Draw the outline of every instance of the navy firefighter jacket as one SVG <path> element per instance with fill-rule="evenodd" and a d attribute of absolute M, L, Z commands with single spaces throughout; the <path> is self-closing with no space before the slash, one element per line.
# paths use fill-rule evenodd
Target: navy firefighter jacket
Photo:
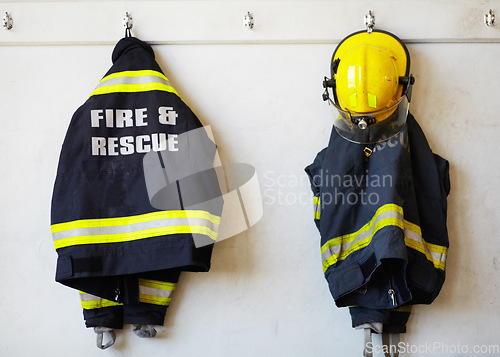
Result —
<path fill-rule="evenodd" d="M 196 116 L 181 99 L 156 62 L 153 50 L 148 44 L 136 38 L 129 37 L 119 41 L 112 54 L 113 65 L 82 106 L 74 113 L 62 147 L 53 193 L 51 212 L 51 230 L 58 255 L 56 280 L 65 285 L 113 302 L 139 303 L 140 280 L 144 274 L 177 271 L 209 271 L 213 244 L 217 237 L 223 203 L 213 164 L 216 148 Z"/>
<path fill-rule="evenodd" d="M 448 234 L 446 225 L 447 209 L 447 198 L 450 188 L 448 162 L 432 152 L 420 127 L 413 116 L 409 113 L 406 125 L 400 133 L 387 141 L 368 146 L 346 141 L 333 128 L 328 147 L 318 153 L 313 163 L 305 169 L 310 179 L 315 205 L 315 222 L 321 234 L 321 254 L 324 273 L 332 295 L 338 307 L 353 306 L 375 309 L 392 309 L 407 305 L 431 303 L 437 296 L 445 279 L 445 267 L 448 248 Z"/>

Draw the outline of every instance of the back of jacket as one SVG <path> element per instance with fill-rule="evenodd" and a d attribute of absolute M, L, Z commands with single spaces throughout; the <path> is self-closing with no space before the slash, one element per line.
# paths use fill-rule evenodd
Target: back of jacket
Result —
<path fill-rule="evenodd" d="M 119 41 L 113 52 L 113 65 L 85 103 L 73 115 L 62 149 L 53 193 L 51 221 L 54 244 L 58 254 L 56 280 L 73 288 L 113 301 L 127 301 L 127 296 L 118 296 L 117 291 L 127 291 L 128 278 L 140 273 L 172 269 L 192 271 L 207 271 L 210 267 L 212 245 L 217 237 L 222 207 L 222 200 L 213 164 L 216 146 L 208 137 L 200 122 L 171 85 L 156 62 L 150 45 L 130 36 Z"/>

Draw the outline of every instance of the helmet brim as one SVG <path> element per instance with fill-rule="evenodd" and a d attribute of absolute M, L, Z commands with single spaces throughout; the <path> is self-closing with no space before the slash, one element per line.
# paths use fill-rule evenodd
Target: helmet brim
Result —
<path fill-rule="evenodd" d="M 372 144 L 385 141 L 395 136 L 404 128 L 409 110 L 409 100 L 406 92 L 394 105 L 386 109 L 375 112 L 365 113 L 354 113 L 344 110 L 335 103 L 329 99 L 335 114 L 334 126 L 339 135 L 351 142 L 361 144 Z"/>

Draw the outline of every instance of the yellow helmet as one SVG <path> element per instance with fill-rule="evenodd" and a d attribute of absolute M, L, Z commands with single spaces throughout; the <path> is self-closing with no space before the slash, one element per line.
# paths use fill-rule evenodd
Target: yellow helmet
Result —
<path fill-rule="evenodd" d="M 339 134 L 351 141 L 361 143 L 370 143 L 384 141 L 395 135 L 403 128 L 407 115 L 411 93 L 411 87 L 414 81 L 413 76 L 409 75 L 410 59 L 409 52 L 401 40 L 391 33 L 374 29 L 371 33 L 360 31 L 352 34 L 342 40 L 335 50 L 332 58 L 331 67 L 332 80 L 325 78 L 324 85 L 325 89 L 324 100 L 329 100 L 341 115 L 333 122 Z M 329 98 L 328 88 L 333 88 L 333 101 Z"/>

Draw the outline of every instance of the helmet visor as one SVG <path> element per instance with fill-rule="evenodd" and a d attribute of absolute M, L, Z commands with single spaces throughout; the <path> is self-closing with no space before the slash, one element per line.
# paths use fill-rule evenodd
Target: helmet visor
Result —
<path fill-rule="evenodd" d="M 334 107 L 335 116 L 334 125 L 338 133 L 345 139 L 354 143 L 367 144 L 377 143 L 385 141 L 398 134 L 403 128 L 406 122 L 409 106 L 409 102 L 406 92 L 395 104 L 388 108 L 379 111 L 366 113 L 358 113 L 346 111 L 329 99 L 330 104 Z"/>

